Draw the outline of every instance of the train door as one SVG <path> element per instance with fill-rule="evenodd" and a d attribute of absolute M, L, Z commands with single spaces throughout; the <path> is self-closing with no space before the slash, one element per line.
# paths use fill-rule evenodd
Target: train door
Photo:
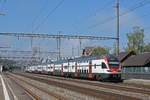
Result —
<path fill-rule="evenodd" d="M 48 66 L 48 65 L 46 65 L 46 74 L 48 74 L 48 69 L 49 71 Z"/>
<path fill-rule="evenodd" d="M 50 64 L 49 67 L 49 69 L 50 67 L 49 72 L 51 76 L 53 72 L 53 64 Z"/>
<path fill-rule="evenodd" d="M 63 76 L 63 63 L 61 66 L 61 76 Z"/>
<path fill-rule="evenodd" d="M 43 70 L 44 68 L 42 64 L 41 69 L 41 73 L 43 73 Z"/>
<path fill-rule="evenodd" d="M 54 66 L 53 69 L 53 75 L 55 75 L 55 64 L 52 66 Z"/>
<path fill-rule="evenodd" d="M 92 78 L 92 61 L 90 59 L 89 64 L 89 78 Z"/>

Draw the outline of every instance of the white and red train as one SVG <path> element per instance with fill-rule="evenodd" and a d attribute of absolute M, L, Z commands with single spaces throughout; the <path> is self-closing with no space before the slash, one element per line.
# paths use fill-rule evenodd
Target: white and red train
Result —
<path fill-rule="evenodd" d="M 110 79 L 113 80 L 121 80 L 121 72 L 120 63 L 117 57 L 113 55 L 109 54 L 105 54 L 105 55 L 96 56 L 92 57 L 86 57 L 73 59 L 63 60 L 55 61 L 51 63 L 47 63 L 35 65 L 29 66 L 26 69 L 27 72 L 37 73 L 53 75 L 60 76 L 68 77 L 85 78 L 100 80 Z"/>

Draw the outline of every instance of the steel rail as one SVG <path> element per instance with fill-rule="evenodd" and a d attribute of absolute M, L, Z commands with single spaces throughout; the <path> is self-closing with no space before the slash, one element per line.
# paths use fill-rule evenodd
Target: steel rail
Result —
<path fill-rule="evenodd" d="M 106 92 L 104 91 L 98 90 L 87 88 L 82 87 L 69 84 L 58 82 L 42 78 L 33 76 L 34 75 L 30 76 L 26 74 L 20 73 L 15 73 L 15 74 L 25 77 L 38 81 L 51 85 L 53 85 L 63 88 L 74 91 L 88 95 L 90 95 L 98 98 L 102 98 L 106 100 L 118 100 L 122 99 L 129 100 L 140 100 L 140 99 L 133 97 L 123 95 L 110 92 Z"/>
<path fill-rule="evenodd" d="M 130 88 L 129 87 L 117 86 L 116 85 L 114 86 L 110 84 L 105 84 L 99 83 L 89 82 L 78 80 L 73 80 L 66 78 L 68 79 L 60 77 L 55 77 L 47 75 L 34 74 L 34 76 L 42 77 L 54 79 L 60 80 L 64 80 L 69 82 L 73 82 L 81 84 L 85 84 L 88 85 L 101 87 L 106 88 L 117 90 L 122 91 L 132 92 L 137 93 L 145 94 L 150 95 L 150 91 L 142 89 Z"/>
<path fill-rule="evenodd" d="M 67 100 L 65 98 L 61 96 L 51 92 L 40 87 L 34 85 L 20 78 L 19 78 L 7 73 L 9 75 L 20 81 L 25 82 L 23 83 L 27 84 L 32 87 L 39 90 L 40 91 L 46 94 L 48 94 L 48 95 L 53 97 L 59 100 Z M 40 99 L 35 99 L 38 100 L 42 100 Z M 32 95 L 34 95 L 35 96 L 33 92 Z"/>
<path fill-rule="evenodd" d="M 17 81 L 12 78 L 8 76 L 6 76 L 10 79 L 17 85 L 21 88 L 28 94 L 33 98 L 36 100 L 42 100 L 40 98 L 28 89 L 27 89 L 22 85 L 17 82 Z"/>

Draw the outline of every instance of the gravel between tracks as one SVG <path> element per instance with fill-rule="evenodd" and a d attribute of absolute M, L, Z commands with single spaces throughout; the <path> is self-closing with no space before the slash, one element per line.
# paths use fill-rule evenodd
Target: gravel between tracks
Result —
<path fill-rule="evenodd" d="M 69 78 L 54 76 L 48 75 L 38 74 L 34 74 L 35 75 L 33 76 L 45 77 L 55 79 L 59 80 L 57 79 L 60 79 L 66 81 L 75 82 L 86 83 L 84 82 L 89 83 L 94 85 L 97 84 L 95 85 L 99 84 L 102 85 L 100 84 L 105 85 L 112 86 L 116 87 L 127 88 L 131 90 L 132 88 L 132 90 L 136 89 L 140 91 L 142 90 L 147 91 L 149 91 L 150 93 L 150 87 L 143 87 L 143 85 L 139 85 L 139 86 L 136 85 L 123 83 L 119 82 L 120 83 L 116 82 L 118 83 L 110 82 L 103 82 L 97 81 L 91 80 L 93 81 L 89 80 L 85 80 L 79 79 L 73 78 L 75 79 L 71 78 Z M 27 73 L 32 75 L 34 75 L 32 74 L 34 73 Z"/>
<path fill-rule="evenodd" d="M 117 88 L 119 87 L 115 84 L 101 83 L 99 84 L 103 84 L 102 86 L 106 85 L 105 87 L 96 86 L 95 85 L 94 87 L 94 83 L 97 83 L 97 82 L 93 82 L 93 85 L 92 84 L 88 85 L 82 84 L 82 82 L 85 83 L 85 81 L 81 80 L 75 80 L 77 81 L 73 80 L 73 81 L 70 79 L 66 79 L 65 77 L 65 79 L 62 77 L 58 77 L 60 78 L 53 76 L 55 77 L 51 76 L 47 76 L 46 78 L 46 75 L 33 74 L 35 75 L 33 76 L 40 77 L 41 77 L 45 79 L 54 80 L 58 82 L 60 82 L 74 85 L 83 87 L 88 88 L 94 89 L 97 90 L 101 90 L 109 92 L 112 91 L 110 92 L 115 93 L 128 96 L 139 98 L 145 100 L 150 100 L 150 92 L 147 90 L 139 88 L 134 87 L 130 87 L 130 88 L 126 86 L 118 86 L 120 87 L 127 88 L 127 89 L 126 91 L 122 90 L 118 90 Z M 114 86 L 113 87 L 113 90 L 112 88 L 108 88 L 110 87 L 110 85 Z M 90 80 L 89 83 L 92 83 Z M 137 89 L 138 90 L 133 90 L 133 89 Z M 109 87 L 106 87 L 108 85 Z M 130 91 L 131 89 L 132 91 L 132 92 Z M 76 83 L 79 82 L 81 83 Z M 63 79 L 65 80 L 62 80 Z M 87 84 L 87 81 L 86 82 Z M 96 85 L 98 84 L 95 84 Z"/>
<path fill-rule="evenodd" d="M 137 99 L 137 98 L 145 100 L 149 100 L 149 97 L 146 95 L 144 96 L 140 94 L 136 93 L 132 93 L 124 92 L 116 90 L 104 88 L 97 87 L 88 85 L 85 86 L 85 84 L 82 84 L 70 83 L 71 82 L 67 83 L 69 86 L 69 83 L 76 87 L 77 86 L 78 87 L 79 86 L 86 89 L 88 88 L 88 90 L 90 90 L 94 91 L 94 90 L 98 92 L 102 93 L 102 90 L 105 95 L 108 93 L 112 93 L 113 95 L 110 97 L 117 98 L 121 98 L 118 100 L 123 100 L 121 99 L 126 100 L 128 98 L 128 100 L 130 96 L 130 100 Z M 54 83 L 59 83 L 57 82 L 61 83 L 66 84 L 65 82 L 61 80 L 56 80 L 58 81 L 54 80 L 56 81 L 53 80 Z M 47 80 L 49 80 L 45 78 L 44 78 L 41 78 Z M 122 99 L 125 97 L 127 97 L 126 99 Z M 52 79 L 49 79 L 50 80 L 48 81 L 52 81 Z M 35 77 L 35 76 L 33 73 L 34 77 Z M 136 96 L 139 95 L 138 97 Z M 121 92 L 123 93 L 120 93 Z"/>
<path fill-rule="evenodd" d="M 27 81 L 33 84 L 42 88 L 47 89 L 47 90 L 59 95 L 64 97 L 68 99 L 66 100 L 101 100 L 98 98 L 86 95 L 72 91 L 70 91 L 67 89 L 62 88 L 49 85 L 48 85 L 44 83 L 33 80 L 31 80 L 31 79 L 16 75 L 12 74 L 10 75 L 12 75 L 19 78 L 22 78 Z M 43 94 L 41 93 L 38 94 L 41 98 Z M 42 99 L 45 100 L 56 100 L 54 99 Z M 32 91 L 36 92 L 37 95 L 37 90 L 32 90 Z"/>
<path fill-rule="evenodd" d="M 115 89 L 104 88 L 96 86 L 89 85 L 85 84 L 87 85 L 83 84 L 79 83 L 81 84 L 78 83 L 66 81 L 63 80 L 53 79 L 42 77 L 42 78 L 50 80 L 59 82 L 64 83 L 71 84 L 77 86 L 88 88 L 95 89 L 96 90 L 100 90 L 108 92 L 110 92 L 114 93 L 128 96 L 133 97 L 139 98 L 145 100 L 150 100 L 150 95 L 138 93 L 129 92 L 128 90 L 128 92 L 124 91 L 115 90 Z M 34 76 L 37 77 L 39 76 Z"/>
<path fill-rule="evenodd" d="M 39 100 L 57 100 L 55 98 L 51 97 L 44 93 L 35 88 L 34 88 L 31 86 L 17 79 L 15 79 L 17 78 L 9 75 L 8 77 L 12 80 L 18 82 L 16 83 L 20 84 L 25 88 L 33 93 L 34 93 L 34 95 L 38 96 Z M 49 99 L 50 98 L 52 99 Z"/>

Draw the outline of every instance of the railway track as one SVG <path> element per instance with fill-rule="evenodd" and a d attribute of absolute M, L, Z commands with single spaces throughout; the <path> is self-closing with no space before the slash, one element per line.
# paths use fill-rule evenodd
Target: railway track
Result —
<path fill-rule="evenodd" d="M 14 82 L 14 83 L 20 87 L 28 94 L 34 99 L 37 100 L 42 100 L 40 98 L 28 89 L 24 87 L 24 86 L 20 84 L 15 80 L 12 78 L 8 76 L 6 77 L 10 79 Z"/>
<path fill-rule="evenodd" d="M 20 75 L 24 77 L 32 79 L 38 81 L 43 82 L 47 84 L 52 85 L 63 88 L 73 91 L 74 91 L 84 94 L 96 97 L 97 98 L 101 98 L 101 99 L 103 98 L 105 100 L 141 100 L 141 99 L 134 97 L 127 96 L 125 95 L 117 94 L 112 92 L 108 92 L 96 89 L 87 88 L 74 85 L 70 84 L 68 84 L 60 82 L 49 80 L 41 77 L 44 77 L 42 76 L 39 77 L 39 74 L 38 77 L 35 77 L 34 75 L 34 78 L 32 73 L 32 76 L 28 74 L 29 75 L 25 74 L 17 73 L 17 75 Z M 81 84 L 84 84 L 93 85 L 93 84 L 94 83 L 79 82 L 81 81 L 73 80 L 75 81 L 71 80 L 73 82 L 77 82 Z M 101 87 L 97 84 L 94 84 L 94 85 L 98 86 Z M 105 88 L 112 88 L 110 87 L 106 87 L 105 85 Z"/>
<path fill-rule="evenodd" d="M 123 85 L 121 86 L 122 85 L 109 84 L 105 84 L 98 82 L 100 83 L 88 82 L 90 81 L 86 82 L 88 81 L 77 80 L 67 79 L 69 78 L 56 77 L 45 75 L 38 74 L 34 74 L 35 76 L 42 77 L 50 78 L 60 80 L 64 80 L 69 82 L 73 82 L 81 84 L 85 84 L 88 85 L 101 87 L 106 88 L 113 89 L 117 90 L 130 92 L 139 93 L 143 94 L 150 95 L 150 90 L 148 90 L 136 88 L 124 86 Z"/>
<path fill-rule="evenodd" d="M 40 88 L 40 87 L 33 84 L 27 81 L 26 81 L 23 79 L 16 77 L 13 75 L 6 73 L 8 74 L 4 74 L 10 79 L 17 85 L 26 91 L 26 93 L 30 95 L 34 100 L 42 100 L 44 99 L 37 94 L 30 90 L 32 88 L 33 91 L 33 88 L 38 91 L 43 92 L 45 94 L 49 95 L 51 97 L 55 98 L 55 100 L 65 100 L 67 99 L 59 95 L 53 93 L 42 88 Z M 30 89 L 23 85 L 25 84 L 31 87 L 30 88 Z"/>

